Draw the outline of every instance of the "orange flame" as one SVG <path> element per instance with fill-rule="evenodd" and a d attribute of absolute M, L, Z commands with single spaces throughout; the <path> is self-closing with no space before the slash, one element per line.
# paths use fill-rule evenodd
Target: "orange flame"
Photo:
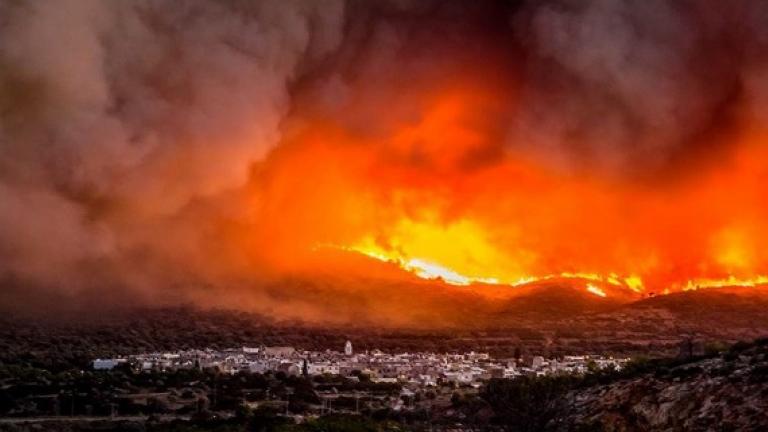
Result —
<path fill-rule="evenodd" d="M 709 288 L 734 287 L 754 287 L 768 285 L 768 276 L 761 275 L 753 278 L 743 279 L 732 276 L 722 279 L 699 279 L 689 280 L 686 284 L 682 286 L 682 290 L 687 291 Z"/>
<path fill-rule="evenodd" d="M 445 92 L 435 91 L 414 102 L 412 94 L 385 107 L 372 107 L 384 126 L 370 134 L 351 131 L 329 119 L 312 122 L 271 158 L 265 189 L 258 192 L 264 223 L 259 225 L 269 245 L 270 258 L 296 265 L 304 253 L 317 245 L 331 245 L 394 264 L 420 277 L 462 286 L 477 284 L 518 286 L 525 283 L 560 278 L 582 279 L 591 283 L 593 295 L 612 295 L 606 286 L 625 288 L 631 293 L 647 294 L 723 286 L 756 286 L 768 284 L 768 265 L 759 252 L 768 239 L 768 203 L 764 197 L 768 182 L 768 131 L 745 131 L 729 156 L 664 181 L 664 186 L 576 170 L 564 170 L 488 138 L 500 139 L 479 114 L 486 114 L 501 103 L 493 92 L 461 87 Z"/>
<path fill-rule="evenodd" d="M 586 290 L 591 293 L 600 297 L 606 297 L 607 295 L 604 290 L 601 289 L 593 284 L 590 283 L 586 285 Z"/>

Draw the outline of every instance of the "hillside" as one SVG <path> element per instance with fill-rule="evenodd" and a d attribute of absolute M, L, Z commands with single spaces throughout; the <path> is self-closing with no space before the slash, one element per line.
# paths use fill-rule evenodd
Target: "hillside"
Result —
<path fill-rule="evenodd" d="M 574 390 L 566 396 L 567 408 L 561 419 L 559 430 L 573 430 L 581 427 L 591 430 L 619 431 L 676 430 L 699 431 L 716 430 L 734 430 L 747 431 L 768 430 L 768 341 L 763 340 L 754 344 L 737 344 L 729 350 L 717 356 L 678 364 L 656 365 L 648 372 L 638 376 L 620 379 L 613 383 Z"/>
<path fill-rule="evenodd" d="M 626 306 L 624 310 L 640 310 L 653 309 L 670 311 L 680 323 L 694 327 L 700 325 L 717 323 L 720 328 L 748 329 L 753 328 L 766 328 L 768 324 L 768 317 L 765 313 L 768 307 L 768 288 L 762 287 L 723 287 L 689 291 L 650 298 Z"/>
<path fill-rule="evenodd" d="M 536 283 L 513 289 L 521 291 L 503 302 L 494 318 L 495 322 L 545 322 L 566 319 L 587 314 L 614 311 L 626 302 L 613 297 L 600 297 L 586 291 L 583 287 L 583 281 L 577 280 L 559 280 Z"/>
<path fill-rule="evenodd" d="M 456 351 L 467 350 L 486 351 L 501 356 L 511 355 L 514 351 L 558 355 L 590 352 L 629 355 L 676 355 L 681 340 L 690 337 L 702 343 L 750 340 L 768 335 L 768 295 L 757 289 L 710 289 L 668 295 L 627 303 L 593 295 L 576 286 L 555 282 L 524 287 L 515 298 L 488 300 L 463 287 L 452 287 L 447 292 L 435 281 L 414 281 L 408 286 L 393 282 L 381 283 L 371 280 L 359 287 L 359 292 L 342 295 L 334 282 L 294 280 L 290 283 L 311 283 L 313 295 L 302 300 L 307 303 L 331 302 L 341 319 L 356 309 L 351 325 L 344 321 L 319 324 L 304 320 L 278 320 L 258 313 L 188 307 L 176 308 L 138 308 L 126 310 L 97 310 L 87 315 L 69 314 L 33 318 L 9 315 L 0 318 L 0 360 L 11 362 L 60 363 L 62 368 L 72 364 L 81 365 L 94 357 L 116 355 L 148 350 L 238 346 L 259 344 L 290 345 L 310 349 L 337 349 L 348 338 L 362 349 Z M 372 292 L 377 292 L 377 301 L 364 300 Z M 389 318 L 390 326 L 378 325 L 385 318 Z"/>

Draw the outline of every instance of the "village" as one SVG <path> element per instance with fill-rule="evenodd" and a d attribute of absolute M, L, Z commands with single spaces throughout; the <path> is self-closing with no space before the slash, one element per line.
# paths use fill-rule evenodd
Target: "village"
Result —
<path fill-rule="evenodd" d="M 532 356 L 526 362 L 522 359 L 495 359 L 486 353 L 441 353 L 421 352 L 387 353 L 377 350 L 355 353 L 351 342 L 347 341 L 342 351 L 304 351 L 289 347 L 244 347 L 217 351 L 209 349 L 137 354 L 123 358 L 97 359 L 92 362 L 94 370 L 110 370 L 121 364 L 128 365 L 136 370 L 160 372 L 181 369 L 216 369 L 222 373 L 236 374 L 242 372 L 254 373 L 281 372 L 289 376 L 319 376 L 323 375 L 340 376 L 355 380 L 365 379 L 375 383 L 395 383 L 414 389 L 448 384 L 478 388 L 486 381 L 493 378 L 512 378 L 524 375 L 583 374 L 588 371 L 609 368 L 620 370 L 630 359 L 596 355 L 573 355 L 549 359 L 539 356 Z"/>

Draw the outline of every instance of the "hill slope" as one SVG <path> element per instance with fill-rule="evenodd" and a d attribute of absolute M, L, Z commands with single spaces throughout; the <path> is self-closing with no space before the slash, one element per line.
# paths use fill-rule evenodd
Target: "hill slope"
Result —
<path fill-rule="evenodd" d="M 719 430 L 742 430 L 747 431 L 768 430 L 768 344 L 764 341 L 753 345 L 739 344 L 721 355 L 668 367 L 660 366 L 651 372 L 611 383 L 573 391 L 567 395 L 567 408 L 561 430 L 570 430 L 587 427 L 597 430 L 616 431 L 678 430 L 698 431 Z"/>

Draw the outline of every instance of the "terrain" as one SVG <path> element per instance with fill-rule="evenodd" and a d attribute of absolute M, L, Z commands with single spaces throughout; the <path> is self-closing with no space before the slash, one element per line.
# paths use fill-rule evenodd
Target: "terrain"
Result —
<path fill-rule="evenodd" d="M 91 359 L 147 351 L 198 348 L 224 348 L 248 345 L 288 345 L 311 350 L 340 349 L 345 340 L 352 339 L 357 349 L 379 349 L 391 351 L 486 351 L 506 358 L 518 349 L 525 354 L 557 355 L 590 353 L 665 356 L 678 354 L 680 341 L 694 339 L 701 350 L 708 344 L 750 340 L 768 335 L 768 296 L 764 288 L 716 288 L 685 292 L 627 302 L 620 302 L 586 293 L 578 284 L 557 282 L 530 286 L 519 296 L 496 302 L 480 299 L 471 293 L 444 297 L 445 316 L 457 318 L 455 322 L 419 327 L 376 326 L 365 320 L 344 324 L 327 323 L 323 324 L 298 320 L 279 320 L 255 313 L 194 307 L 111 309 L 92 310 L 86 315 L 77 312 L 43 316 L 30 316 L 8 313 L 0 318 L 0 358 L 2 362 L 40 364 L 47 368 L 85 367 Z"/>
<path fill-rule="evenodd" d="M 302 413 L 311 404 L 317 404 L 318 391 L 373 391 L 386 400 L 399 397 L 399 385 L 352 381 L 336 376 L 319 376 L 312 379 L 275 374 L 221 374 L 212 370 L 183 370 L 162 373 L 157 371 L 140 373 L 124 368 L 109 372 L 71 371 L 53 374 L 43 370 L 4 365 L 0 367 L 0 406 L 9 417 L 0 416 L 0 430 L 13 432 L 41 430 L 93 431 L 104 430 L 151 431 L 383 431 L 469 430 L 502 432 L 639 431 L 759 431 L 768 428 L 768 338 L 748 343 L 742 342 L 709 350 L 706 354 L 651 359 L 637 358 L 621 370 L 591 370 L 583 376 L 574 375 L 526 376 L 514 379 L 492 379 L 478 391 L 441 385 L 421 397 L 430 400 L 425 407 L 404 411 L 394 411 L 385 407 L 353 413 L 322 416 L 297 424 L 280 414 L 285 405 L 273 406 L 264 402 L 255 410 L 242 408 L 244 401 L 263 402 L 266 395 L 285 397 L 292 413 Z M 120 410 L 121 416 L 110 417 L 116 408 Z M 54 416 L 34 413 L 56 411 Z"/>
<path fill-rule="evenodd" d="M 594 429 L 612 431 L 679 430 L 730 430 L 755 431 L 768 429 L 768 345 L 765 340 L 752 345 L 738 344 L 722 354 L 680 364 L 660 365 L 645 373 L 618 380 L 612 383 L 573 391 L 566 396 L 567 406 L 562 422 L 572 428 L 576 425 L 591 425 Z"/>
<path fill-rule="evenodd" d="M 288 319 L 280 320 L 258 313 L 191 306 L 111 309 L 93 309 L 86 316 L 76 311 L 43 316 L 7 313 L 0 318 L 0 409 L 12 418 L 0 423 L 0 430 L 31 430 L 42 424 L 64 430 L 103 430 L 119 426 L 127 430 L 331 430 L 325 421 L 347 430 L 422 430 L 433 427 L 521 431 L 530 430 L 707 430 L 709 424 L 725 425 L 723 430 L 761 430 L 766 424 L 764 402 L 768 393 L 768 342 L 763 338 L 752 344 L 735 342 L 768 336 L 768 296 L 763 288 L 729 287 L 691 291 L 648 298 L 601 297 L 583 290 L 584 281 L 563 279 L 530 284 L 509 298 L 490 300 L 472 291 L 478 287 L 458 287 L 440 303 L 457 320 L 418 327 L 375 326 L 365 319 L 347 325 Z M 627 355 L 636 359 L 625 371 L 588 374 L 584 377 L 548 377 L 493 381 L 478 393 L 442 389 L 441 398 L 451 401 L 429 413 L 371 413 L 359 418 L 323 418 L 295 428 L 280 422 L 282 429 L 269 429 L 275 413 L 241 413 L 223 420 L 198 416 L 203 399 L 210 408 L 235 415 L 242 399 L 236 389 L 269 390 L 308 388 L 306 382 L 279 375 L 225 377 L 213 371 L 191 375 L 136 374 L 121 370 L 105 375 L 90 370 L 91 360 L 143 352 L 197 348 L 223 349 L 244 346 L 287 345 L 310 350 L 340 349 L 349 338 L 358 350 L 459 352 L 484 351 L 498 357 L 556 356 L 585 353 Z M 179 414 L 165 419 L 168 407 L 135 403 L 116 408 L 138 417 L 108 419 L 120 394 L 170 394 Z M 47 418 L 52 413 L 77 413 L 73 419 Z M 233 397 L 211 396 L 225 386 Z M 435 296 L 438 288 L 421 280 Z M 381 389 L 392 398 L 397 389 Z M 313 389 L 329 383 L 312 382 Z M 338 388 L 357 384 L 338 382 Z M 326 279 L 324 288 L 334 289 Z M 425 300 L 417 295 L 414 304 Z"/>
<path fill-rule="evenodd" d="M 478 430 L 513 431 L 609 431 L 613 432 L 660 431 L 759 431 L 768 428 L 766 397 L 768 393 L 768 339 L 761 339 L 751 343 L 737 343 L 728 348 L 697 356 L 645 360 L 637 359 L 621 371 L 595 371 L 580 377 L 571 376 L 525 377 L 513 380 L 492 379 L 476 399 L 466 402 L 464 409 L 466 423 Z"/>

